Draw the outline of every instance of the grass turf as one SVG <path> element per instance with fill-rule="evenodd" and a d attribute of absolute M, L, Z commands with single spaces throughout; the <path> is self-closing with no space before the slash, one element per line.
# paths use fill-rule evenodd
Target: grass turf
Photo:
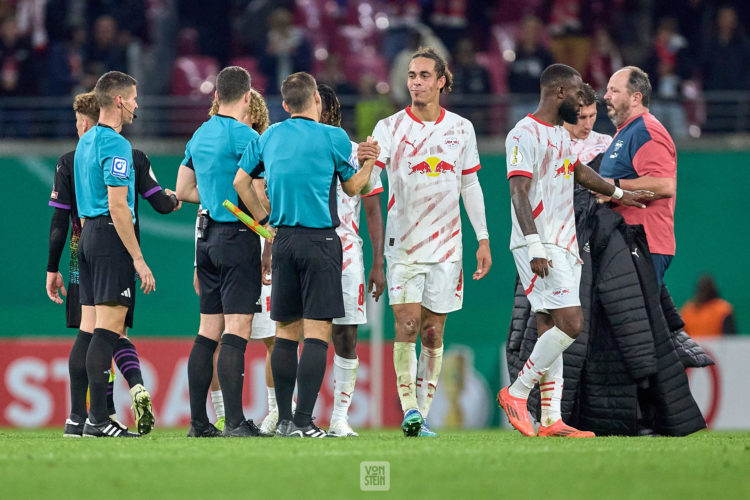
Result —
<path fill-rule="evenodd" d="M 684 438 L 628 438 L 612 437 L 591 439 L 525 438 L 516 432 L 497 430 L 441 432 L 438 439 L 405 439 L 398 430 L 362 432 L 360 439 L 185 439 L 185 429 L 157 430 L 142 439 L 62 439 L 60 430 L 32 430 L 0 429 L 0 498 L 152 498 L 160 500 L 171 498 L 326 498 L 376 497 L 450 499 L 502 498 L 517 499 L 591 498 L 620 499 L 750 498 L 750 433 L 703 432 Z M 360 465 L 361 461 L 388 461 L 390 465 L 390 492 L 360 492 Z"/>

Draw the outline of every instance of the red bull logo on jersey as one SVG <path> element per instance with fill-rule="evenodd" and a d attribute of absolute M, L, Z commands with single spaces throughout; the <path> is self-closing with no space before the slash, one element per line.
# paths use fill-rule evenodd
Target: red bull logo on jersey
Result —
<path fill-rule="evenodd" d="M 556 179 L 559 175 L 563 175 L 565 179 L 570 179 L 570 174 L 574 173 L 575 165 L 571 164 L 571 162 L 567 159 L 565 159 L 563 165 L 556 169 L 554 177 Z"/>
<path fill-rule="evenodd" d="M 409 175 L 416 173 L 425 174 L 431 177 L 439 176 L 441 173 L 448 172 L 455 173 L 455 166 L 436 157 L 428 157 L 426 160 L 409 166 L 410 170 Z"/>
<path fill-rule="evenodd" d="M 566 288 L 558 288 L 554 290 L 553 289 L 552 295 L 555 297 L 563 297 L 569 294 L 570 290 Z"/>

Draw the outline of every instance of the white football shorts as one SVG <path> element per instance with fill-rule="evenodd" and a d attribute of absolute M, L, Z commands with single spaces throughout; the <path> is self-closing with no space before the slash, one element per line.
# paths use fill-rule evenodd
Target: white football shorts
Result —
<path fill-rule="evenodd" d="M 364 270 L 362 266 L 349 265 L 342 273 L 342 287 L 345 312 L 345 316 L 341 318 L 333 318 L 333 324 L 342 325 L 358 325 L 367 323 L 366 308 L 366 288 Z"/>
<path fill-rule="evenodd" d="M 251 339 L 262 339 L 275 336 L 276 330 L 276 322 L 271 319 L 270 314 L 270 305 L 271 285 L 262 285 L 259 301 L 261 308 L 261 312 L 254 314 L 251 329 Z"/>
<path fill-rule="evenodd" d="M 387 282 L 390 305 L 413 303 L 419 303 L 430 311 L 441 314 L 452 312 L 461 309 L 463 298 L 463 282 L 462 263 L 460 261 L 422 264 L 406 264 L 396 263 L 387 265 Z"/>
<path fill-rule="evenodd" d="M 531 270 L 527 246 L 517 248 L 512 251 L 522 286 L 534 312 L 541 312 L 568 307 L 580 306 L 579 287 L 582 266 L 578 259 L 567 251 L 555 245 L 544 244 L 545 249 L 552 263 L 547 278 L 541 278 Z"/>

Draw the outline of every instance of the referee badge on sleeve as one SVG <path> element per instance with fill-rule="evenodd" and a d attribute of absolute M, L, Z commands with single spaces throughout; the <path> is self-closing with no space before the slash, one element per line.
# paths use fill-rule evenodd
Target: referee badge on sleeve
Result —
<path fill-rule="evenodd" d="M 111 174 L 116 177 L 121 178 L 128 178 L 128 163 L 127 159 L 117 156 L 113 158 L 111 169 Z"/>

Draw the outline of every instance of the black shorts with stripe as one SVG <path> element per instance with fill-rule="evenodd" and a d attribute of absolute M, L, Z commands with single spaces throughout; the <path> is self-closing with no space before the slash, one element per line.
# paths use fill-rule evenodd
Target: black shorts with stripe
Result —
<path fill-rule="evenodd" d="M 342 249 L 340 239 L 333 228 L 319 229 L 283 226 L 278 228 L 272 249 L 272 267 L 271 318 L 276 321 L 286 322 L 300 319 L 329 320 L 345 316 L 342 288 Z"/>
<path fill-rule="evenodd" d="M 196 247 L 196 262 L 200 293 L 200 313 L 205 314 L 253 314 L 261 311 L 258 302 L 261 291 L 261 260 L 260 241 L 255 233 L 239 222 L 219 222 L 210 219 L 203 239 L 198 239 Z"/>
<path fill-rule="evenodd" d="M 116 231 L 114 224 L 109 216 L 100 216 L 86 220 L 82 230 L 79 245 L 79 296 L 81 305 L 118 304 L 129 308 L 134 304 L 135 290 L 135 272 L 132 259 Z"/>

